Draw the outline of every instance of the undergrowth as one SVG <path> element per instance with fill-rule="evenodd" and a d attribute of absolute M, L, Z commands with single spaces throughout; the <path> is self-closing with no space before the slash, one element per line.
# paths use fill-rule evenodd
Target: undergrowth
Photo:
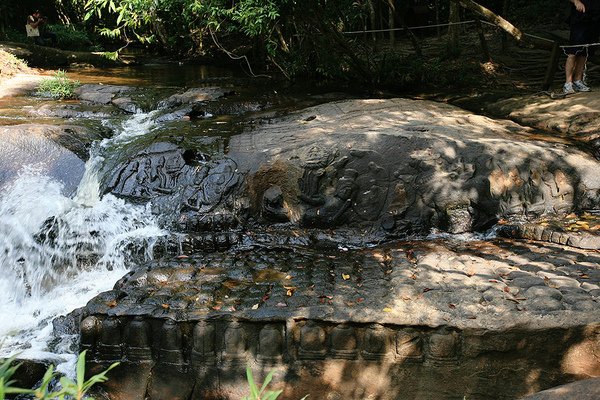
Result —
<path fill-rule="evenodd" d="M 70 99 L 75 97 L 75 90 L 80 86 L 80 82 L 68 78 L 65 71 L 59 70 L 55 72 L 54 77 L 43 80 L 38 87 L 37 91 L 38 95 L 50 97 L 56 99 Z"/>

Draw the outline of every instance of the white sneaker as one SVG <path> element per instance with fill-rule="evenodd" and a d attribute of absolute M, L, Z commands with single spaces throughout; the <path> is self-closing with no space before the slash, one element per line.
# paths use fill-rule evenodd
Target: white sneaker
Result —
<path fill-rule="evenodd" d="M 564 84 L 563 89 L 563 93 L 566 94 L 572 94 L 576 93 L 576 92 L 573 86 L 574 86 L 572 82 L 568 82 Z"/>
<path fill-rule="evenodd" d="M 580 92 L 588 92 L 591 90 L 590 87 L 583 83 L 584 82 L 580 80 L 572 82 L 572 85 L 575 91 Z"/>

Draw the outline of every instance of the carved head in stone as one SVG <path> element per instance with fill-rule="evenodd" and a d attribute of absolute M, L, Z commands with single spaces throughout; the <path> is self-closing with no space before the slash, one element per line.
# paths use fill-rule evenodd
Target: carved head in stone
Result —
<path fill-rule="evenodd" d="M 166 160 L 165 167 L 166 171 L 169 173 L 173 173 L 178 172 L 182 169 L 185 164 L 185 160 L 183 158 L 180 154 L 174 154 Z"/>
<path fill-rule="evenodd" d="M 351 199 L 358 185 L 355 182 L 358 172 L 352 169 L 345 169 L 343 174 L 338 180 L 335 192 L 335 196 L 343 200 Z"/>

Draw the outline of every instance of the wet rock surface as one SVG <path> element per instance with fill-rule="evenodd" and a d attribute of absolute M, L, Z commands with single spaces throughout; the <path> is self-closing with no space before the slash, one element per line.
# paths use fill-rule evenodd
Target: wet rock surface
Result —
<path fill-rule="evenodd" d="M 483 230 L 493 225 L 499 218 L 528 217 L 566 214 L 575 210 L 596 209 L 600 200 L 600 178 L 596 172 L 597 162 L 586 153 L 552 141 L 546 142 L 530 135 L 527 129 L 513 123 L 496 121 L 464 112 L 454 107 L 425 101 L 393 99 L 389 100 L 357 100 L 324 104 L 257 126 L 254 130 L 229 138 L 227 155 L 217 156 L 170 144 L 154 144 L 125 161 L 111 173 L 112 181 L 105 190 L 134 201 L 151 200 L 157 208 L 174 210 L 173 217 L 185 232 L 197 231 L 195 222 L 213 214 L 229 214 L 239 223 L 250 221 L 266 224 L 288 222 L 294 226 L 321 228 L 350 227 L 389 237 L 428 233 L 432 227 L 456 233 Z"/>
<path fill-rule="evenodd" d="M 547 219 L 535 222 L 508 223 L 500 226 L 498 232 L 501 236 L 511 238 L 536 240 L 555 243 L 585 249 L 596 250 L 600 250 L 600 217 L 596 214 L 585 213 L 581 215 L 572 214 L 560 219 Z"/>
<path fill-rule="evenodd" d="M 535 96 L 520 96 L 494 102 L 485 106 L 487 111 L 504 118 L 509 118 L 524 125 L 535 127 L 554 134 L 562 138 L 578 142 L 597 158 L 600 158 L 600 137 L 598 133 L 598 128 L 600 124 L 600 99 L 595 92 L 580 92 L 562 99 L 552 99 L 543 94 Z"/>
<path fill-rule="evenodd" d="M 126 366 L 112 382 L 124 398 L 161 398 L 162 390 L 176 390 L 167 380 L 179 378 L 190 391 L 195 382 L 198 391 L 191 398 L 234 398 L 245 390 L 240 381 L 247 363 L 260 371 L 276 370 L 280 386 L 291 399 L 308 393 L 317 398 L 338 394 L 346 398 L 458 398 L 463 397 L 508 399 L 566 382 L 575 377 L 594 376 L 600 372 L 599 346 L 600 320 L 600 274 L 598 253 L 550 244 L 497 240 L 486 242 L 445 240 L 393 243 L 373 249 L 341 250 L 311 250 L 305 247 L 273 248 L 241 248 L 209 254 L 163 258 L 125 276 L 112 290 L 95 298 L 84 308 L 80 344 L 93 353 L 92 366 L 100 367 L 118 359 L 137 367 L 135 372 Z M 531 381 L 535 369 L 546 371 Z M 161 381 L 149 380 L 151 374 L 160 374 Z M 500 361 L 507 373 L 497 373 Z M 171 396 L 187 398 L 189 392 Z M 417 375 L 421 383 L 411 386 Z"/>
<path fill-rule="evenodd" d="M 564 385 L 554 388 L 542 391 L 533 395 L 525 397 L 521 400 L 592 400 L 600 398 L 600 378 L 592 378 Z"/>
<path fill-rule="evenodd" d="M 80 128 L 72 126 L 58 126 L 27 124 L 0 127 L 0 140 L 3 150 L 0 156 L 0 186 L 7 185 L 15 179 L 25 166 L 33 170 L 54 178 L 64 185 L 65 194 L 71 193 L 75 191 L 84 172 L 84 161 L 67 148 L 84 153 L 85 143 L 80 139 L 85 136 L 85 132 Z M 66 147 L 60 146 L 65 142 L 70 142 Z"/>

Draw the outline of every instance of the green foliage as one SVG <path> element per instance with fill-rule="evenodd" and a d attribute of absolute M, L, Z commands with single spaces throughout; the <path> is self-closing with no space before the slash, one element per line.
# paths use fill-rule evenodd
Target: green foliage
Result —
<path fill-rule="evenodd" d="M 272 371 L 268 374 L 260 389 L 255 382 L 251 368 L 248 366 L 246 370 L 247 379 L 249 386 L 250 390 L 250 394 L 242 398 L 242 400 L 276 400 L 283 391 L 282 390 L 276 391 L 267 391 L 266 389 L 269 384 L 272 380 L 274 372 Z"/>
<path fill-rule="evenodd" d="M 267 388 L 271 382 L 273 378 L 274 372 L 270 371 L 265 380 L 260 388 L 259 388 L 254 379 L 252 371 L 249 365 L 246 370 L 247 380 L 249 387 L 250 391 L 249 395 L 242 398 L 242 400 L 276 400 L 284 390 L 274 391 L 268 391 Z M 308 395 L 302 398 L 301 400 L 304 400 L 308 398 Z"/>
<path fill-rule="evenodd" d="M 87 32 L 72 25 L 66 25 L 58 24 L 56 25 L 49 25 L 48 30 L 56 34 L 58 45 L 61 49 L 78 50 L 89 50 L 92 44 L 92 40 Z"/>
<path fill-rule="evenodd" d="M 0 400 L 4 400 L 7 394 L 23 394 L 32 395 L 34 399 L 45 400 L 55 399 L 60 400 L 81 400 L 88 397 L 85 396 L 93 386 L 98 383 L 102 383 L 107 381 L 106 374 L 112 369 L 116 367 L 119 363 L 115 363 L 103 372 L 85 380 L 85 359 L 86 351 L 83 351 L 78 357 L 76 369 L 76 380 L 72 380 L 64 376 L 60 378 L 60 388 L 54 391 L 50 388 L 51 383 L 57 378 L 57 374 L 54 369 L 54 366 L 50 366 L 42 379 L 39 387 L 35 389 L 25 389 L 12 386 L 16 382 L 11 379 L 21 364 L 14 364 L 14 357 L 6 360 L 0 366 Z"/>
<path fill-rule="evenodd" d="M 55 73 L 53 78 L 46 79 L 41 82 L 37 90 L 38 94 L 51 97 L 55 99 L 70 99 L 75 97 L 75 89 L 80 85 L 79 81 L 72 80 L 67 77 L 65 71 L 59 70 L 55 72 Z"/>

